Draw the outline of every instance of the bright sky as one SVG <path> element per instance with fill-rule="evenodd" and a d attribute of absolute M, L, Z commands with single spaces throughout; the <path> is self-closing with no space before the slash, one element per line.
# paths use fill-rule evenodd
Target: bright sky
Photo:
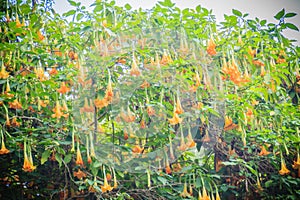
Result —
<path fill-rule="evenodd" d="M 286 12 L 294 12 L 298 14 L 298 15 L 292 18 L 287 21 L 296 25 L 300 30 L 300 0 L 170 0 L 178 7 L 182 9 L 187 7 L 194 8 L 199 5 L 208 9 L 212 9 L 215 16 L 216 16 L 217 22 L 221 22 L 224 18 L 224 14 L 231 14 L 233 8 L 238 10 L 244 13 L 250 13 L 249 17 L 252 18 L 258 17 L 260 20 L 265 19 L 269 22 L 276 22 L 273 16 L 283 8 L 285 8 Z M 130 4 L 134 9 L 140 8 L 147 9 L 152 8 L 159 0 L 115 0 L 117 5 L 121 6 L 126 4 Z M 54 9 L 59 13 L 63 13 L 67 11 L 72 8 L 66 0 L 54 0 L 55 2 Z M 300 45 L 300 36 L 299 32 L 295 31 L 286 31 L 284 34 L 289 38 L 298 40 L 298 45 Z M 92 4 L 95 0 L 80 0 L 81 3 L 87 7 Z M 73 0 L 77 2 L 79 0 Z"/>

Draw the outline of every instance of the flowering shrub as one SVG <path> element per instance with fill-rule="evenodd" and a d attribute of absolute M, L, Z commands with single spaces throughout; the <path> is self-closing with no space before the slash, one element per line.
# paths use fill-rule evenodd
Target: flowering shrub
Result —
<path fill-rule="evenodd" d="M 269 23 L 265 20 L 253 19 L 235 9 L 218 27 L 211 11 L 198 5 L 195 9 L 181 10 L 168 0 L 159 3 L 150 10 L 134 10 L 128 4 L 123 7 L 116 6 L 114 1 L 95 1 L 90 12 L 79 2 L 68 1 L 74 8 L 61 16 L 54 11 L 45 9 L 45 5 L 8 2 L 7 7 L 1 12 L 0 49 L 1 56 L 0 87 L 0 135 L 1 139 L 0 160 L 0 197 L 6 199 L 94 199 L 98 198 L 123 199 L 243 199 L 263 198 L 278 199 L 297 199 L 300 195 L 300 176 L 299 133 L 300 119 L 299 104 L 300 84 L 299 59 L 300 49 L 281 33 L 288 28 L 298 31 L 297 27 L 287 21 L 296 13 L 286 13 L 284 9 L 274 16 L 278 24 Z"/>

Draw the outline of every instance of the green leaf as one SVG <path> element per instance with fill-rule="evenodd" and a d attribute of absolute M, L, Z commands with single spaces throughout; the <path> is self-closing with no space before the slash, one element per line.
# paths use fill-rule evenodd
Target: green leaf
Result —
<path fill-rule="evenodd" d="M 130 4 L 127 3 L 127 5 L 126 3 L 124 7 L 127 9 L 125 10 L 131 10 L 131 8 L 132 8 Z"/>
<path fill-rule="evenodd" d="M 291 23 L 285 23 L 286 26 L 290 29 L 294 30 L 299 31 L 298 27 Z"/>
<path fill-rule="evenodd" d="M 64 17 L 67 17 L 75 14 L 76 12 L 76 10 L 72 10 L 68 11 L 68 12 L 63 14 Z"/>
<path fill-rule="evenodd" d="M 76 17 L 77 21 L 81 20 L 83 18 L 83 14 L 81 13 L 79 13 Z"/>
<path fill-rule="evenodd" d="M 286 18 L 290 18 L 293 17 L 297 15 L 297 13 L 288 13 L 287 14 L 286 13 L 284 17 Z"/>
<path fill-rule="evenodd" d="M 232 13 L 237 16 L 242 17 L 242 13 L 239 11 L 235 9 L 232 9 Z"/>
<path fill-rule="evenodd" d="M 285 9 L 282 9 L 281 11 L 277 13 L 274 17 L 275 19 L 279 20 L 283 17 L 285 13 Z"/>
<path fill-rule="evenodd" d="M 168 182 L 167 179 L 163 178 L 165 177 L 158 176 L 157 179 L 164 185 Z"/>
<path fill-rule="evenodd" d="M 265 185 L 267 188 L 270 187 L 273 182 L 273 180 L 269 180 L 265 182 Z"/>
<path fill-rule="evenodd" d="M 69 5 L 76 6 L 77 6 L 76 2 L 71 0 L 69 0 L 67 1 L 71 4 Z"/>
<path fill-rule="evenodd" d="M 267 20 L 262 20 L 261 22 L 260 20 L 260 25 L 263 26 L 266 24 Z"/>
<path fill-rule="evenodd" d="M 47 161 L 51 153 L 50 150 L 47 150 L 42 153 L 41 162 L 42 165 Z"/>
<path fill-rule="evenodd" d="M 61 167 L 62 163 L 62 158 L 60 154 L 56 153 L 55 156 L 56 160 L 59 164 L 59 167 Z"/>
<path fill-rule="evenodd" d="M 72 159 L 72 154 L 69 154 L 65 156 L 64 161 L 67 165 Z"/>

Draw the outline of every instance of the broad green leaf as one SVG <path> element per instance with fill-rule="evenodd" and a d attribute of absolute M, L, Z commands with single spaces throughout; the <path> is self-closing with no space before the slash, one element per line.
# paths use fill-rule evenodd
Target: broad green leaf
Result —
<path fill-rule="evenodd" d="M 285 13 L 285 9 L 283 9 L 277 13 L 274 17 L 275 19 L 279 20 L 283 17 Z"/>
<path fill-rule="evenodd" d="M 286 18 L 290 18 L 293 17 L 297 15 L 297 13 L 288 13 L 287 14 L 286 13 L 284 17 Z"/>
<path fill-rule="evenodd" d="M 164 185 L 169 181 L 163 177 L 159 176 L 156 178 Z"/>
<path fill-rule="evenodd" d="M 62 163 L 62 158 L 60 154 L 56 153 L 55 156 L 56 161 L 59 163 L 59 167 L 61 167 Z"/>
<path fill-rule="evenodd" d="M 232 13 L 237 16 L 242 17 L 242 13 L 239 11 L 235 9 L 232 9 Z"/>
<path fill-rule="evenodd" d="M 124 6 L 127 10 L 131 10 L 131 8 L 132 8 L 130 4 L 126 3 L 128 4 L 124 4 L 126 5 Z"/>
<path fill-rule="evenodd" d="M 72 159 L 72 156 L 74 155 L 71 154 L 69 154 L 64 157 L 64 161 L 67 165 Z"/>
<path fill-rule="evenodd" d="M 294 30 L 299 31 L 298 27 L 295 25 L 291 23 L 285 23 L 286 26 L 290 29 Z"/>
<path fill-rule="evenodd" d="M 75 14 L 76 12 L 76 10 L 71 10 L 63 14 L 64 17 L 67 17 Z"/>
<path fill-rule="evenodd" d="M 41 162 L 42 165 L 47 161 L 51 153 L 51 151 L 49 150 L 47 150 L 42 153 Z"/>
<path fill-rule="evenodd" d="M 75 1 L 69 0 L 67 1 L 71 4 L 69 5 L 76 6 L 77 6 L 77 3 Z"/>
<path fill-rule="evenodd" d="M 79 21 L 83 18 L 83 14 L 82 13 L 78 13 L 78 15 L 76 17 L 77 21 Z"/>

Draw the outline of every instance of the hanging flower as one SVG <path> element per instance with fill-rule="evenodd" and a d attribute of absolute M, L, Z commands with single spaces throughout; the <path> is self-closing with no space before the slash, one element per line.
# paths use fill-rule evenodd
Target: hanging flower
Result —
<path fill-rule="evenodd" d="M 140 128 L 145 129 L 146 128 L 146 124 L 144 119 L 142 119 L 140 123 Z"/>
<path fill-rule="evenodd" d="M 281 158 L 281 170 L 279 172 L 280 175 L 285 175 L 290 173 L 290 170 L 287 169 L 285 162 L 283 158 Z"/>
<path fill-rule="evenodd" d="M 103 166 L 104 181 L 104 185 L 102 186 L 101 187 L 102 193 L 104 193 L 108 191 L 110 191 L 114 188 L 113 187 L 109 185 L 107 179 L 105 171 L 105 166 Z"/>
<path fill-rule="evenodd" d="M 116 189 L 118 186 L 116 174 L 114 168 L 112 168 L 114 179 L 114 184 L 113 188 Z"/>
<path fill-rule="evenodd" d="M 98 98 L 94 100 L 94 102 L 95 106 L 99 109 L 103 109 L 102 108 L 107 106 L 112 102 L 114 94 L 113 92 L 111 80 L 109 77 L 108 85 L 105 93 L 105 97 L 102 99 L 98 99 Z"/>
<path fill-rule="evenodd" d="M 208 54 L 212 56 L 216 55 L 217 53 L 215 47 L 216 49 L 216 45 L 214 41 L 212 36 L 211 35 L 209 42 L 208 40 L 208 44 L 207 49 L 206 49 Z"/>
<path fill-rule="evenodd" d="M 238 125 L 233 123 L 232 119 L 230 117 L 226 116 L 225 115 L 225 120 L 224 131 L 226 131 L 234 129 L 238 127 Z"/>
<path fill-rule="evenodd" d="M 180 114 L 182 114 L 184 111 L 181 105 L 181 103 L 179 97 L 177 97 L 176 105 L 175 112 L 175 113 Z"/>
<path fill-rule="evenodd" d="M 155 115 L 155 111 L 153 107 L 152 106 L 148 106 L 147 108 L 147 112 L 149 116 L 151 116 Z"/>
<path fill-rule="evenodd" d="M 9 102 L 9 108 L 18 109 L 22 109 L 22 106 L 20 102 L 16 99 L 12 102 Z"/>
<path fill-rule="evenodd" d="M 148 83 L 145 79 L 144 81 L 140 86 L 142 89 L 150 87 L 150 83 Z"/>
<path fill-rule="evenodd" d="M 215 200 L 221 200 L 220 196 L 218 192 L 218 189 L 216 192 L 216 196 Z"/>
<path fill-rule="evenodd" d="M 167 165 L 165 169 L 166 174 L 171 174 L 172 172 L 172 171 L 169 165 Z"/>
<path fill-rule="evenodd" d="M 19 19 L 18 15 L 16 15 L 16 26 L 17 28 L 21 28 L 22 26 L 22 25 Z"/>
<path fill-rule="evenodd" d="M 128 123 L 133 122 L 135 121 L 135 117 L 133 113 L 132 113 L 129 108 L 128 106 L 127 111 L 128 109 L 127 114 L 125 113 L 123 109 L 121 109 L 121 111 L 120 115 L 123 120 Z"/>
<path fill-rule="evenodd" d="M 55 113 L 50 116 L 53 118 L 55 118 L 60 119 L 63 115 L 63 113 L 61 111 L 61 107 L 59 101 L 56 101 L 56 106 L 51 110 Z"/>
<path fill-rule="evenodd" d="M 139 154 L 143 152 L 144 148 L 140 147 L 139 145 L 135 145 L 132 149 L 132 152 L 135 153 Z"/>
<path fill-rule="evenodd" d="M 261 156 L 266 156 L 270 154 L 272 152 L 267 151 L 264 144 L 263 146 L 262 144 L 261 151 L 258 155 Z"/>
<path fill-rule="evenodd" d="M 248 53 L 253 59 L 256 54 L 256 49 L 252 49 L 252 47 L 250 46 L 248 46 Z"/>
<path fill-rule="evenodd" d="M 297 156 L 297 160 L 295 161 L 293 161 L 293 165 L 291 166 L 295 169 L 298 169 L 298 176 L 300 179 L 300 156 L 298 152 Z"/>
<path fill-rule="evenodd" d="M 84 162 L 83 162 L 80 150 L 79 146 L 79 142 L 77 142 L 77 147 L 76 160 L 76 164 L 79 165 L 83 166 L 84 164 Z"/>
<path fill-rule="evenodd" d="M 31 155 L 31 150 L 29 147 L 29 155 L 28 155 L 26 142 L 24 140 L 24 156 L 23 171 L 27 172 L 31 172 L 35 170 L 36 168 L 37 167 L 33 165 L 32 154 Z"/>
<path fill-rule="evenodd" d="M 204 142 L 210 142 L 211 140 L 209 136 L 208 132 L 207 130 L 202 140 L 202 142 L 206 143 Z"/>
<path fill-rule="evenodd" d="M 50 76 L 52 76 L 58 74 L 58 72 L 56 68 L 55 67 L 51 67 L 53 68 L 49 71 Z"/>
<path fill-rule="evenodd" d="M 58 90 L 57 88 L 57 92 L 62 93 L 60 94 L 64 94 L 70 91 L 70 88 L 67 87 L 64 81 L 63 83 L 62 81 L 61 86 Z"/>
<path fill-rule="evenodd" d="M 202 195 L 201 198 L 198 199 L 202 200 L 210 200 L 210 198 L 207 193 L 206 189 L 203 185 Z"/>
<path fill-rule="evenodd" d="M 73 172 L 74 177 L 77 177 L 79 179 L 85 178 L 87 175 L 87 174 L 79 169 L 78 170 L 77 172 Z"/>
<path fill-rule="evenodd" d="M 19 127 L 20 125 L 20 123 L 16 120 L 16 116 L 15 118 L 14 116 L 11 122 L 11 126 L 14 127 Z"/>
<path fill-rule="evenodd" d="M 41 67 L 37 67 L 39 68 L 34 68 L 34 73 L 35 71 L 36 76 L 40 81 L 44 81 L 48 79 L 47 78 L 45 75 L 44 69 Z"/>
<path fill-rule="evenodd" d="M 162 58 L 160 62 L 160 64 L 165 65 L 172 63 L 173 61 L 171 57 L 167 51 L 165 50 L 164 50 Z"/>
<path fill-rule="evenodd" d="M 1 144 L 0 155 L 6 154 L 10 152 L 6 147 L 4 142 L 4 138 L 2 130 L 1 131 Z"/>
<path fill-rule="evenodd" d="M 260 76 L 263 76 L 261 77 L 265 76 L 266 73 L 265 68 L 264 66 L 261 66 L 261 71 Z"/>
<path fill-rule="evenodd" d="M 133 58 L 131 68 L 130 75 L 135 76 L 140 76 L 141 74 L 141 73 L 136 62 L 136 60 L 133 54 Z"/>
<path fill-rule="evenodd" d="M 175 125 L 181 123 L 183 119 L 179 117 L 179 116 L 175 111 L 173 114 L 173 117 L 169 119 L 168 119 L 170 124 L 173 125 Z"/>
<path fill-rule="evenodd" d="M 114 95 L 112 87 L 111 79 L 109 77 L 108 85 L 106 91 L 105 97 L 104 98 L 109 102 L 111 102 Z"/>
<path fill-rule="evenodd" d="M 94 109 L 92 101 L 90 99 L 90 104 L 89 102 L 87 98 L 88 97 L 85 97 L 84 104 L 85 105 L 81 108 L 80 109 L 80 113 L 87 112 L 94 112 Z"/>
<path fill-rule="evenodd" d="M 9 77 L 9 72 L 7 72 L 5 67 L 2 63 L 2 65 L 0 73 L 0 79 L 5 79 Z"/>
<path fill-rule="evenodd" d="M 180 193 L 180 196 L 184 198 L 186 197 L 190 197 L 190 195 L 188 191 L 187 190 L 187 184 L 185 181 L 182 193 Z"/>
<path fill-rule="evenodd" d="M 41 32 L 39 29 L 37 32 L 38 39 L 39 41 L 43 41 L 45 37 Z"/>
<path fill-rule="evenodd" d="M 265 66 L 265 65 L 262 61 L 258 60 L 253 60 L 252 63 L 257 66 L 260 67 L 258 66 L 262 67 L 260 66 Z"/>

